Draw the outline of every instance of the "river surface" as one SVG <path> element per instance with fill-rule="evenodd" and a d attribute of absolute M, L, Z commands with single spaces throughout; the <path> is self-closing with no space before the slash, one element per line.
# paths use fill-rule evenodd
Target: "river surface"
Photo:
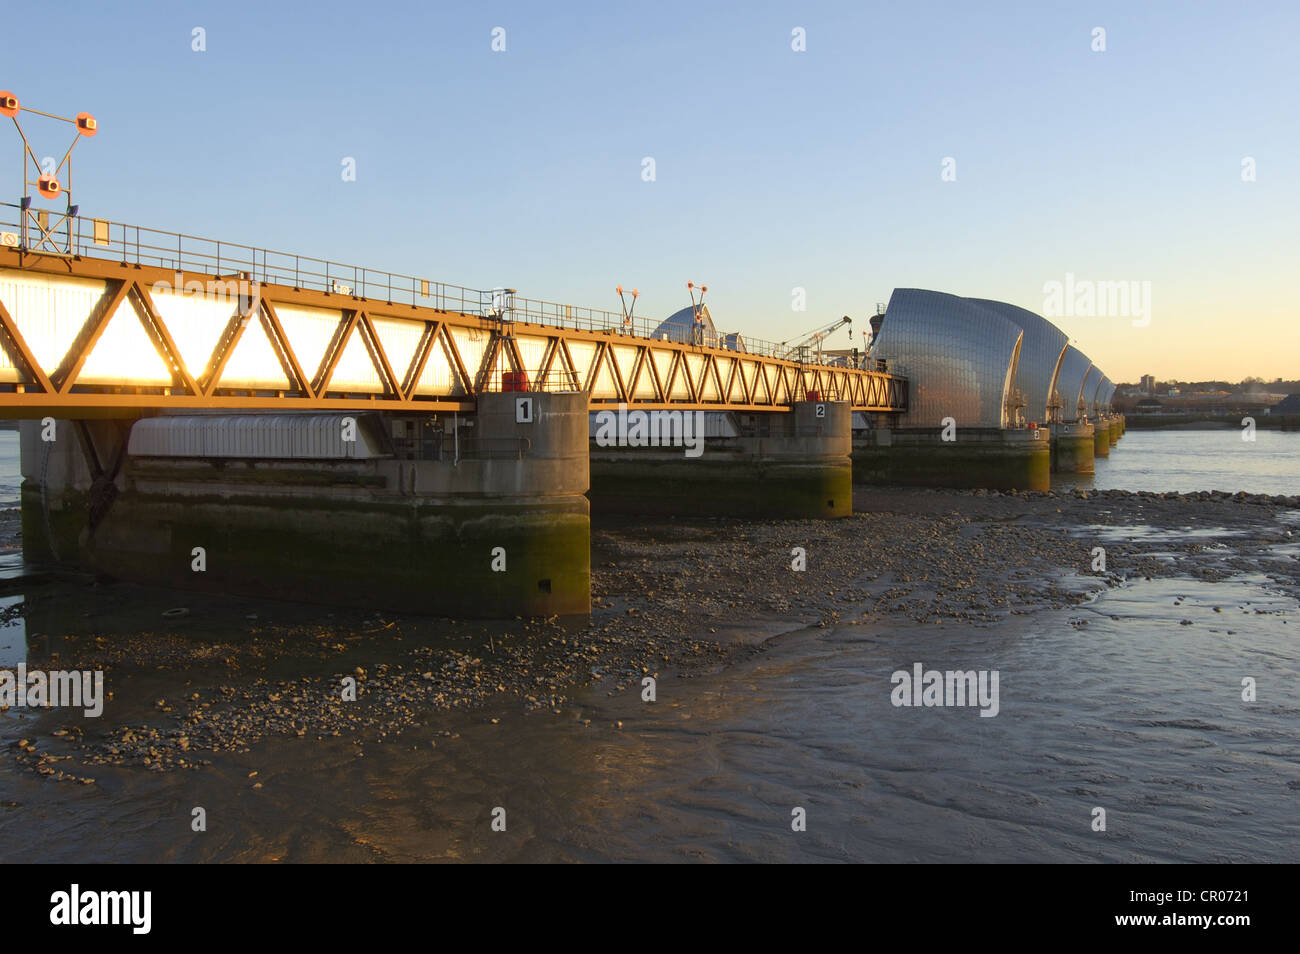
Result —
<path fill-rule="evenodd" d="M 1120 587 L 1081 607 L 1038 613 L 998 627 L 847 626 L 791 632 L 751 659 L 700 679 L 661 678 L 655 703 L 644 703 L 638 691 L 583 690 L 561 711 L 520 712 L 516 706 L 442 716 L 385 744 L 273 739 L 195 772 L 149 773 L 136 768 L 97 767 L 95 787 L 61 784 L 6 771 L 0 777 L 0 856 L 9 861 L 38 834 L 42 860 L 411 861 L 443 860 L 1204 861 L 1300 861 L 1300 669 L 1296 663 L 1297 606 L 1257 578 L 1214 583 L 1162 579 Z M 906 708 L 891 703 L 891 674 L 920 662 L 928 669 L 999 670 L 999 713 L 984 719 L 976 708 Z M 209 829 L 200 836 L 188 830 L 191 806 L 206 808 Z M 1242 702 L 1241 681 L 1256 679 L 1258 701 Z M 506 832 L 491 831 L 491 811 L 505 808 Z M 792 811 L 806 812 L 807 831 L 791 831 Z M 1097 808 L 1106 810 L 1106 832 L 1091 829 Z M 9 722 L 3 742 L 32 730 Z M 144 697 L 176 689 L 139 685 Z"/>
<path fill-rule="evenodd" d="M 21 478 L 19 439 L 18 431 L 0 429 L 0 508 L 13 507 L 19 505 Z"/>
<path fill-rule="evenodd" d="M 1256 430 L 1254 441 L 1243 441 L 1240 428 L 1169 430 L 1145 430 L 1130 428 L 1107 457 L 1095 459 L 1095 475 L 1053 474 L 1052 489 L 1086 488 L 1165 492 L 1226 491 L 1288 496 L 1300 494 L 1300 431 Z"/>
<path fill-rule="evenodd" d="M 1294 528 L 1295 540 L 1261 549 L 1213 528 L 1156 529 L 1138 524 L 1089 528 L 1105 542 L 1134 539 L 1159 556 L 1160 548 L 1195 538 L 1254 567 L 1224 578 L 1132 578 L 1073 608 L 1034 611 L 994 625 L 921 625 L 905 619 L 794 630 L 768 642 L 762 652 L 693 678 L 661 677 L 654 703 L 602 683 L 576 692 L 562 709 L 525 712 L 509 700 L 474 712 L 435 713 L 424 726 L 379 741 L 272 739 L 244 753 L 220 753 L 201 771 L 149 772 L 138 767 L 98 766 L 94 786 L 51 782 L 6 766 L 0 769 L 0 859 L 57 861 L 684 860 L 745 861 L 1300 861 L 1300 611 L 1272 572 L 1300 560 L 1300 512 L 1261 509 L 1259 521 Z M 1300 435 L 1263 432 L 1250 450 L 1228 432 L 1129 432 L 1099 469 L 1093 487 L 1298 493 Z M 999 672 L 998 714 L 985 719 L 977 707 L 901 707 L 893 705 L 891 676 L 920 662 L 925 669 Z M 50 653 L 49 633 L 27 633 L 20 618 L 0 630 L 0 664 Z M 87 616 L 86 634 L 139 623 L 106 618 L 94 587 L 67 591 L 63 617 Z M 173 673 L 140 673 L 122 702 L 144 711 L 153 697 L 182 691 Z M 0 717 L 0 749 L 56 723 L 11 710 Z M 190 830 L 195 807 L 206 811 L 207 832 Z M 1253 680 L 1257 698 L 1243 700 L 1243 680 Z M 506 830 L 491 827 L 498 808 Z M 807 830 L 791 830 L 801 813 Z"/>

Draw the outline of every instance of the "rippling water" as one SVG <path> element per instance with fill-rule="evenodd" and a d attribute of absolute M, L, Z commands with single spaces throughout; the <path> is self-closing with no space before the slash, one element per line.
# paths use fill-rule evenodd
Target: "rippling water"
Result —
<path fill-rule="evenodd" d="M 513 803 L 526 832 L 511 842 L 470 837 L 461 850 L 490 857 L 932 861 L 1201 860 L 1296 860 L 1296 788 L 1300 787 L 1300 745 L 1294 731 L 1300 707 L 1294 649 L 1295 607 L 1245 580 L 1225 586 L 1147 583 L 1109 594 L 1085 609 L 1042 615 L 1023 627 L 954 632 L 936 628 L 810 630 L 787 638 L 755 660 L 708 681 L 661 685 L 660 703 L 651 708 L 634 699 L 596 700 L 584 713 L 594 727 L 521 720 L 475 733 L 451 751 L 444 767 L 403 777 L 418 787 L 405 801 L 436 806 L 444 788 L 494 791 Z M 916 661 L 941 669 L 993 668 L 1001 671 L 1001 714 L 981 719 L 976 710 L 893 708 L 889 674 Z M 1268 700 L 1247 706 L 1239 696 L 1243 674 L 1267 686 Z M 808 831 L 790 831 L 791 809 L 806 808 Z M 1092 808 L 1107 809 L 1107 832 L 1091 831 Z M 444 813 L 436 824 L 464 832 L 454 813 Z M 479 771 L 482 762 L 511 767 L 510 774 Z M 1227 602 L 1234 608 L 1227 617 L 1212 609 Z M 1250 625 L 1226 635 L 1237 619 Z"/>
<path fill-rule="evenodd" d="M 1257 429 L 1254 442 L 1243 441 L 1240 428 L 1172 430 L 1142 430 L 1130 428 L 1107 457 L 1095 460 L 1095 475 L 1053 475 L 1053 488 L 1077 487 L 1161 492 L 1226 491 L 1290 496 L 1300 494 L 1300 433 Z"/>

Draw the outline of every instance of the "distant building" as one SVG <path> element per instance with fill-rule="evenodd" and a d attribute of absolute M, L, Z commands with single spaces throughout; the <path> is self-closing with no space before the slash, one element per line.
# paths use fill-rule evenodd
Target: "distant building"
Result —
<path fill-rule="evenodd" d="M 657 326 L 650 336 L 655 339 L 709 347 L 724 348 L 744 353 L 747 349 L 740 333 L 722 333 L 717 330 L 707 305 L 701 304 L 686 307 L 671 315 Z"/>
<path fill-rule="evenodd" d="M 1271 407 L 1269 411 L 1270 414 L 1295 414 L 1300 415 L 1300 393 L 1294 393 L 1289 395 L 1279 402 Z"/>
<path fill-rule="evenodd" d="M 1146 414 L 1160 414 L 1164 412 L 1163 404 L 1159 401 L 1153 398 L 1146 398 L 1136 402 L 1134 413 L 1139 415 Z"/>
<path fill-rule="evenodd" d="M 1141 376 L 1140 383 L 1140 387 L 1143 392 L 1149 395 L 1154 395 L 1156 387 L 1156 381 L 1153 375 L 1148 375 Z"/>
<path fill-rule="evenodd" d="M 716 347 L 719 341 L 719 335 L 713 322 L 707 305 L 687 306 L 665 319 L 652 333 L 653 338 L 662 340 Z"/>

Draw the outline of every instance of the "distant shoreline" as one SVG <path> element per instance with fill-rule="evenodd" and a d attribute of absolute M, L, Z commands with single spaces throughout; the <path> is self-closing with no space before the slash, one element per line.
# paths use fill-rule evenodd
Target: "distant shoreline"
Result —
<path fill-rule="evenodd" d="M 1129 414 L 1124 418 L 1127 430 L 1148 430 L 1191 429 L 1202 430 L 1237 429 L 1242 426 L 1241 422 L 1244 417 L 1251 416 L 1257 429 L 1300 431 L 1300 417 L 1292 415 L 1273 417 L 1265 415 L 1235 417 L 1194 415 L 1141 416 Z"/>

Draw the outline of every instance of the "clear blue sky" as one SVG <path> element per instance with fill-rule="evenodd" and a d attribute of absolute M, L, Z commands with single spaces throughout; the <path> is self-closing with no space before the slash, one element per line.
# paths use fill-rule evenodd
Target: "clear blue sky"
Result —
<path fill-rule="evenodd" d="M 1118 381 L 1151 372 L 1163 377 L 1300 377 L 1297 212 L 1300 191 L 1299 3 L 784 3 L 516 4 L 185 2 L 94 2 L 10 9 L 0 43 L 0 84 L 39 110 L 95 113 L 102 133 L 77 147 L 73 186 L 83 213 L 483 287 L 510 284 L 526 296 L 616 309 L 615 284 L 640 287 L 639 314 L 661 317 L 687 304 L 685 280 L 709 283 L 711 308 L 720 327 L 778 341 L 846 313 L 864 320 L 895 286 L 922 286 L 1044 310 L 1044 282 L 1063 279 L 1151 281 L 1151 325 L 1138 329 L 1127 318 L 1063 318 L 1059 324 Z M 38 154 L 62 153 L 66 128 L 27 119 Z M 17 195 L 17 137 L 11 164 L 0 163 L 0 179 Z M 792 288 L 806 288 L 808 311 L 792 312 Z M 343 157 L 356 158 L 356 182 L 341 180 Z M 955 158 L 957 181 L 940 180 L 943 158 Z M 1257 181 L 1241 181 L 1244 156 L 1255 158 Z M 492 29 L 506 29 L 506 52 L 492 52 Z M 806 30 L 806 52 L 791 50 L 793 28 Z M 1106 28 L 1106 52 L 1091 50 L 1096 26 Z M 193 28 L 206 30 L 206 52 L 192 51 Z M 642 181 L 645 156 L 656 160 L 656 181 Z"/>

